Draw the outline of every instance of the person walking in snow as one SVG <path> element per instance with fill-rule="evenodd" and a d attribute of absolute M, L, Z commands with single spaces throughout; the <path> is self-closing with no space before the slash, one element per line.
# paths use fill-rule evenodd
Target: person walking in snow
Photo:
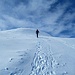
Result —
<path fill-rule="evenodd" d="M 38 39 L 39 30 L 37 28 L 36 33 Z"/>

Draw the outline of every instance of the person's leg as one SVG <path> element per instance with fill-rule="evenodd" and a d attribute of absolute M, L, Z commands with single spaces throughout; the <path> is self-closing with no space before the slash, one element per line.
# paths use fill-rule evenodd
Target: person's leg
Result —
<path fill-rule="evenodd" d="M 38 39 L 38 35 L 37 33 L 37 37 Z"/>
<path fill-rule="evenodd" d="M 38 35 L 37 33 L 37 37 L 38 39 Z"/>

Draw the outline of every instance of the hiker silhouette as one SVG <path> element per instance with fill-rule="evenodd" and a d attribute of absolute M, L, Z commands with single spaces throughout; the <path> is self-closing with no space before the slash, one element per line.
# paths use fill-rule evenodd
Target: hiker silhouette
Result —
<path fill-rule="evenodd" d="M 39 30 L 37 28 L 36 33 L 38 39 Z"/>

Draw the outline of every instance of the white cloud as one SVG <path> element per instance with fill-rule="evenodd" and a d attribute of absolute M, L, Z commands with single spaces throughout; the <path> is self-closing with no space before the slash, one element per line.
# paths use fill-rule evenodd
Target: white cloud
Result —
<path fill-rule="evenodd" d="M 74 11 L 75 12 L 74 10 L 73 13 L 69 13 L 68 11 L 65 15 L 64 13 L 66 10 L 70 5 L 70 4 L 71 3 L 67 2 L 61 5 L 60 3 L 59 0 L 29 0 L 27 4 L 24 3 L 24 1 L 16 0 L 17 1 L 13 0 L 9 0 L 11 1 L 5 0 L 1 0 L 0 3 L 0 17 L 2 16 L 5 19 L 0 18 L 0 25 L 0 29 L 5 29 L 3 30 L 7 29 L 21 27 L 32 27 L 37 28 L 42 27 L 39 29 L 42 29 L 47 32 L 49 32 L 54 35 L 58 35 L 64 30 L 68 29 L 72 28 L 70 29 L 75 28 L 71 26 L 75 24 L 71 22 L 74 20 L 75 15 Z M 56 6 L 57 7 L 51 8 L 53 6 L 51 5 L 55 5 L 57 1 L 59 2 Z M 68 26 L 65 26 L 66 23 L 68 23 Z M 50 11 L 50 9 L 51 9 L 54 11 Z M 74 34 L 74 31 L 73 32 Z"/>

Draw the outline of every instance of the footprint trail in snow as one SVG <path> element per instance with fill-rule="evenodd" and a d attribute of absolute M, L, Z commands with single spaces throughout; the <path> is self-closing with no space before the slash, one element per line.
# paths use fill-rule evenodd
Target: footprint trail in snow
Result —
<path fill-rule="evenodd" d="M 46 44 L 48 43 L 44 43 L 45 41 L 43 43 L 43 39 L 42 42 L 39 42 L 38 45 L 37 51 L 34 56 L 32 64 L 31 63 L 32 69 L 30 75 L 56 75 L 54 68 L 55 68 L 56 62 L 52 56 L 50 51 L 50 47 L 49 45 L 47 49 L 46 45 L 47 46 Z"/>

